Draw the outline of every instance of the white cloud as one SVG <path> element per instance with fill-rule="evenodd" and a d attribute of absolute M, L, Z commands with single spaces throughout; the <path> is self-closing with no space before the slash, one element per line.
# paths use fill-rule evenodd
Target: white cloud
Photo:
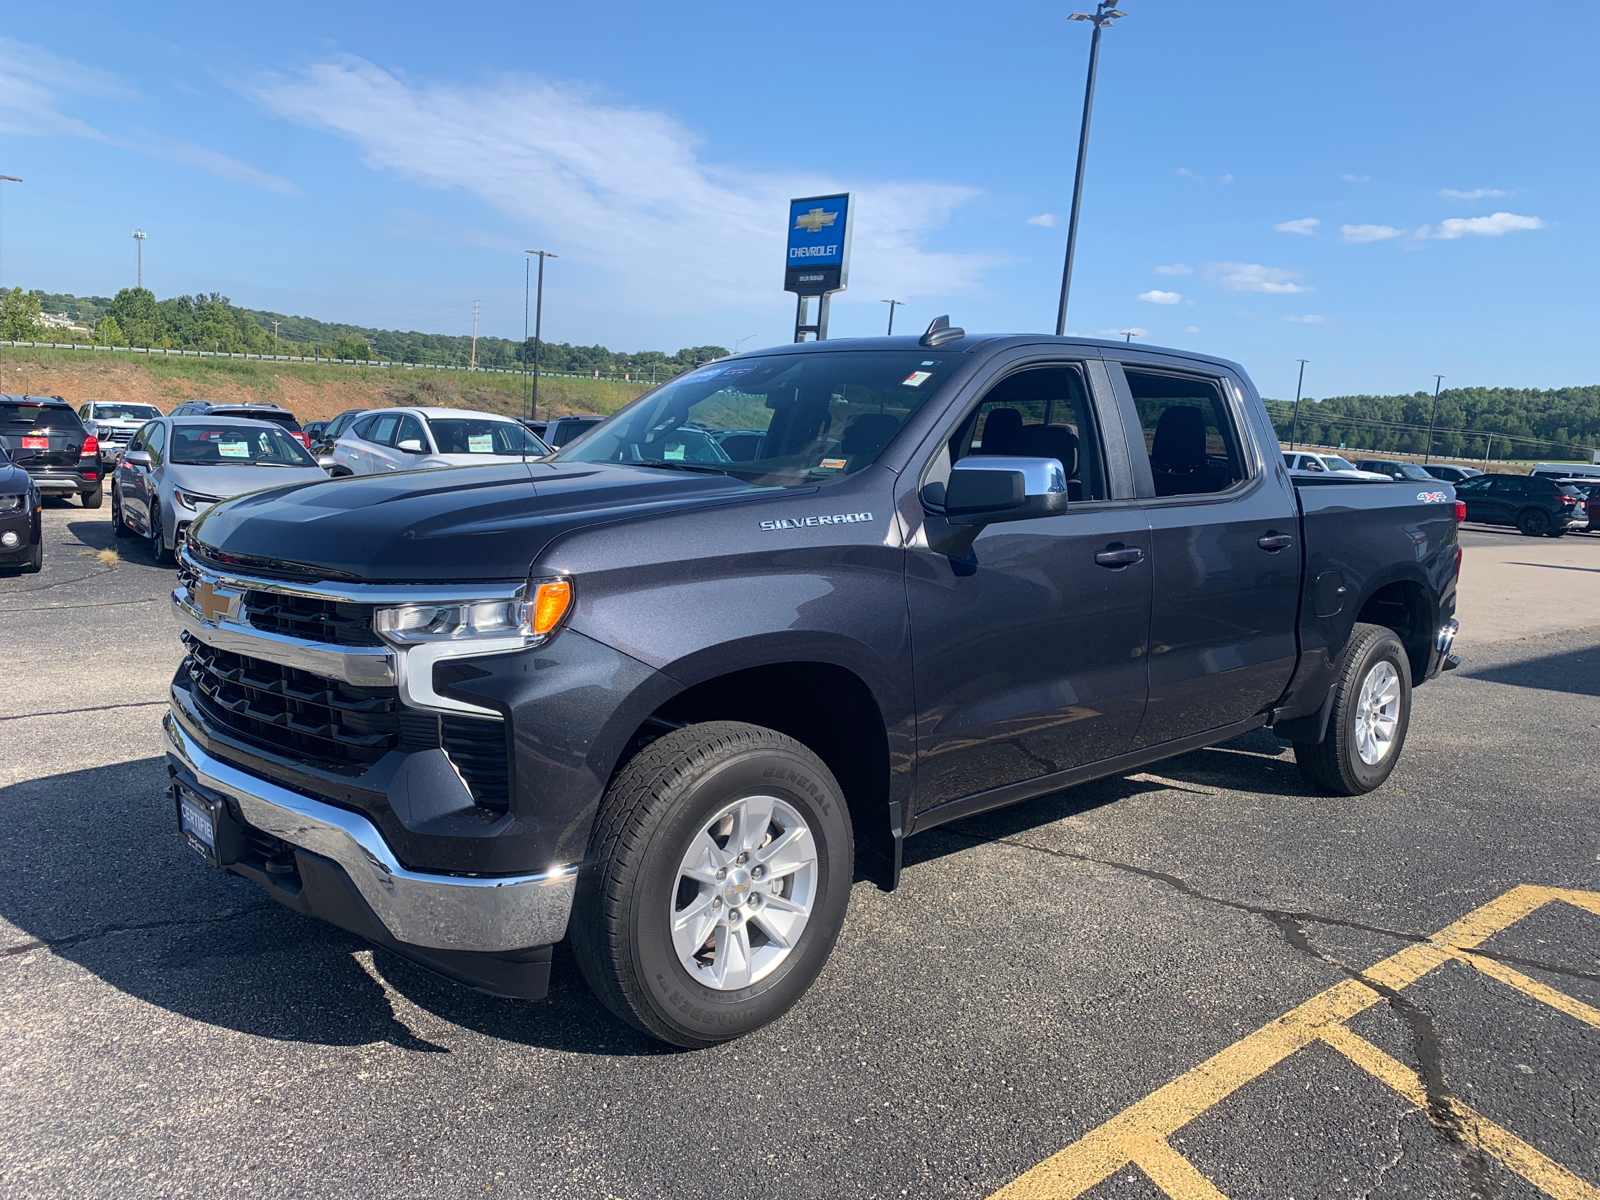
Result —
<path fill-rule="evenodd" d="M 1470 190 L 1442 189 L 1437 194 L 1443 198 L 1464 201 L 1468 201 L 1491 197 L 1502 198 L 1509 195 L 1508 191 L 1486 188 L 1478 188 Z"/>
<path fill-rule="evenodd" d="M 1229 290 L 1275 294 L 1301 294 L 1315 289 L 1292 282 L 1298 276 L 1298 272 L 1256 264 L 1222 262 L 1204 264 L 1209 276 Z"/>
<path fill-rule="evenodd" d="M 587 91 L 529 76 L 504 77 L 484 86 L 412 83 L 354 56 L 339 56 L 292 76 L 267 75 L 249 89 L 260 105 L 290 121 L 351 140 L 366 166 L 433 188 L 468 192 L 586 261 L 610 269 L 619 279 L 617 291 L 637 307 L 658 305 L 662 296 L 692 308 L 771 302 L 789 197 L 844 190 L 838 179 L 799 173 L 758 173 L 701 161 L 698 137 L 668 114 L 600 100 Z M 999 255 L 928 251 L 922 239 L 979 192 L 967 187 L 911 180 L 851 181 L 858 203 L 853 234 L 852 275 L 856 295 L 948 296 L 972 291 Z M 693 248 L 694 268 L 685 272 L 680 251 Z"/>
<path fill-rule="evenodd" d="M 1053 228 L 1057 223 L 1057 219 L 1055 215 L 1050 213 L 1044 213 L 1028 218 L 1025 223 L 1029 225 L 1038 226 L 1046 228 Z"/>
<path fill-rule="evenodd" d="M 208 148 L 157 135 L 122 136 L 108 133 L 60 110 L 64 101 L 74 98 L 94 99 L 101 111 L 121 111 L 139 98 L 111 75 L 52 55 L 39 48 L 0 35 L 0 134 L 73 137 L 150 156 L 177 166 L 204 171 L 232 181 L 290 195 L 298 194 L 299 189 L 287 181 Z"/>
<path fill-rule="evenodd" d="M 1185 332 L 1193 334 L 1201 332 L 1198 326 L 1189 326 L 1185 328 Z"/>
<path fill-rule="evenodd" d="M 1320 224 L 1320 220 L 1313 217 L 1284 221 L 1273 226 L 1275 231 L 1316 237 L 1316 230 Z"/>
<path fill-rule="evenodd" d="M 1234 176 L 1230 173 L 1222 176 L 1219 182 L 1223 184 L 1231 184 L 1234 180 Z"/>
<path fill-rule="evenodd" d="M 1381 224 L 1347 224 L 1340 227 L 1341 237 L 1347 243 L 1360 244 L 1391 239 L 1405 235 L 1405 230 Z"/>
<path fill-rule="evenodd" d="M 1318 324 L 1325 323 L 1325 317 L 1315 314 L 1306 314 L 1304 315 L 1292 315 L 1286 316 L 1282 319 L 1288 322 L 1304 324 Z"/>
<path fill-rule="evenodd" d="M 1138 295 L 1137 299 L 1144 302 L 1165 305 L 1177 304 L 1183 299 L 1180 293 L 1158 290 L 1152 290 Z"/>
<path fill-rule="evenodd" d="M 1193 172 L 1183 167 L 1177 169 L 1176 174 L 1180 177 L 1196 181 L 1203 181 L 1204 176 Z"/>
<path fill-rule="evenodd" d="M 1182 263 L 1169 264 L 1154 267 L 1155 273 L 1170 276 L 1185 276 L 1193 273 L 1193 269 L 1187 265 Z"/>
<path fill-rule="evenodd" d="M 1371 178 L 1370 174 L 1366 175 L 1358 175 L 1350 173 L 1344 173 L 1341 178 L 1345 181 L 1365 183 L 1370 182 Z"/>
<path fill-rule="evenodd" d="M 1417 230 L 1417 237 L 1450 240 L 1469 235 L 1498 237 L 1510 232 L 1536 230 L 1547 228 L 1548 223 L 1535 216 L 1525 216 L 1504 212 L 1498 212 L 1486 217 L 1462 218 L 1451 218 L 1441 221 L 1437 229 L 1426 225 Z"/>

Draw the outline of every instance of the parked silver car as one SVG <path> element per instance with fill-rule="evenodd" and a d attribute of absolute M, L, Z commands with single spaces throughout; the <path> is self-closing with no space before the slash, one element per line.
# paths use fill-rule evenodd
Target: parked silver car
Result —
<path fill-rule="evenodd" d="M 552 449 L 515 419 L 485 412 L 434 407 L 375 409 L 350 424 L 334 444 L 332 473 L 363 475 L 390 472 L 522 461 L 550 454 Z"/>
<path fill-rule="evenodd" d="M 277 423 L 225 417 L 189 416 L 163 418 L 146 422 L 130 441 L 112 481 L 112 522 L 118 537 L 143 536 L 150 540 L 158 563 L 171 563 L 190 523 L 211 505 L 236 496 L 286 484 L 327 480 L 327 474 L 300 443 Z"/>

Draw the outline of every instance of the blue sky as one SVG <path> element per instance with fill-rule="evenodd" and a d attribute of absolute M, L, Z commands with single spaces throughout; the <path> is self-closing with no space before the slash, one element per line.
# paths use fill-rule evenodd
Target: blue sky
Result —
<path fill-rule="evenodd" d="M 0 38 L 0 171 L 26 180 L 4 186 L 3 283 L 103 295 L 133 283 L 133 228 L 146 229 L 145 281 L 158 295 L 217 290 L 248 306 L 370 325 L 465 333 L 480 299 L 483 332 L 518 338 L 523 330 L 523 249 L 548 248 L 545 337 L 633 350 L 710 343 L 747 348 L 788 340 L 794 304 L 780 289 L 787 198 L 849 188 L 859 195 L 850 288 L 833 303 L 834 337 L 882 332 L 888 298 L 907 300 L 896 326 L 917 327 L 942 312 L 971 331 L 1052 329 L 1089 32 L 1059 4 L 641 5 L 481 4 L 467 10 L 398 1 L 381 7 L 279 4 L 263 10 L 211 4 L 18 6 Z M 1600 5 L 1574 0 L 1519 9 L 1468 1 L 1379 8 L 1319 2 L 1241 6 L 1181 0 L 1130 0 L 1104 42 L 1069 329 L 1088 334 L 1139 328 L 1147 341 L 1214 352 L 1242 361 L 1267 395 L 1293 396 L 1295 359 L 1308 358 L 1307 394 L 1411 391 L 1432 383 L 1543 386 L 1596 382 L 1600 195 Z"/>

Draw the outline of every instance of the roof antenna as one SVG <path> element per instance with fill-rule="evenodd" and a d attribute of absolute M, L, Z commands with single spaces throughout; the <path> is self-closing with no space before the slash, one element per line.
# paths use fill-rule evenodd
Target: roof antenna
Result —
<path fill-rule="evenodd" d="M 925 332 L 919 339 L 919 344 L 926 347 L 936 347 L 966 336 L 963 328 L 950 326 L 948 315 L 941 315 L 932 321 Z"/>

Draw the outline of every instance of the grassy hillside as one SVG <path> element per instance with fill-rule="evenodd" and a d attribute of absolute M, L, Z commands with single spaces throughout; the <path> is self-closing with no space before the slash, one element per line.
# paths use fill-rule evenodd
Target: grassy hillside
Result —
<path fill-rule="evenodd" d="M 246 360 L 184 358 L 5 347 L 0 349 L 0 390 L 11 394 L 60 395 L 75 405 L 90 400 L 118 400 L 151 403 L 166 411 L 187 399 L 272 402 L 293 411 L 301 422 L 329 418 L 347 408 L 404 405 L 446 406 L 521 415 L 527 413 L 528 377 L 449 370 L 374 368 Z M 583 412 L 612 413 L 645 390 L 645 385 L 614 383 L 604 380 L 541 377 L 539 386 L 540 416 Z"/>

